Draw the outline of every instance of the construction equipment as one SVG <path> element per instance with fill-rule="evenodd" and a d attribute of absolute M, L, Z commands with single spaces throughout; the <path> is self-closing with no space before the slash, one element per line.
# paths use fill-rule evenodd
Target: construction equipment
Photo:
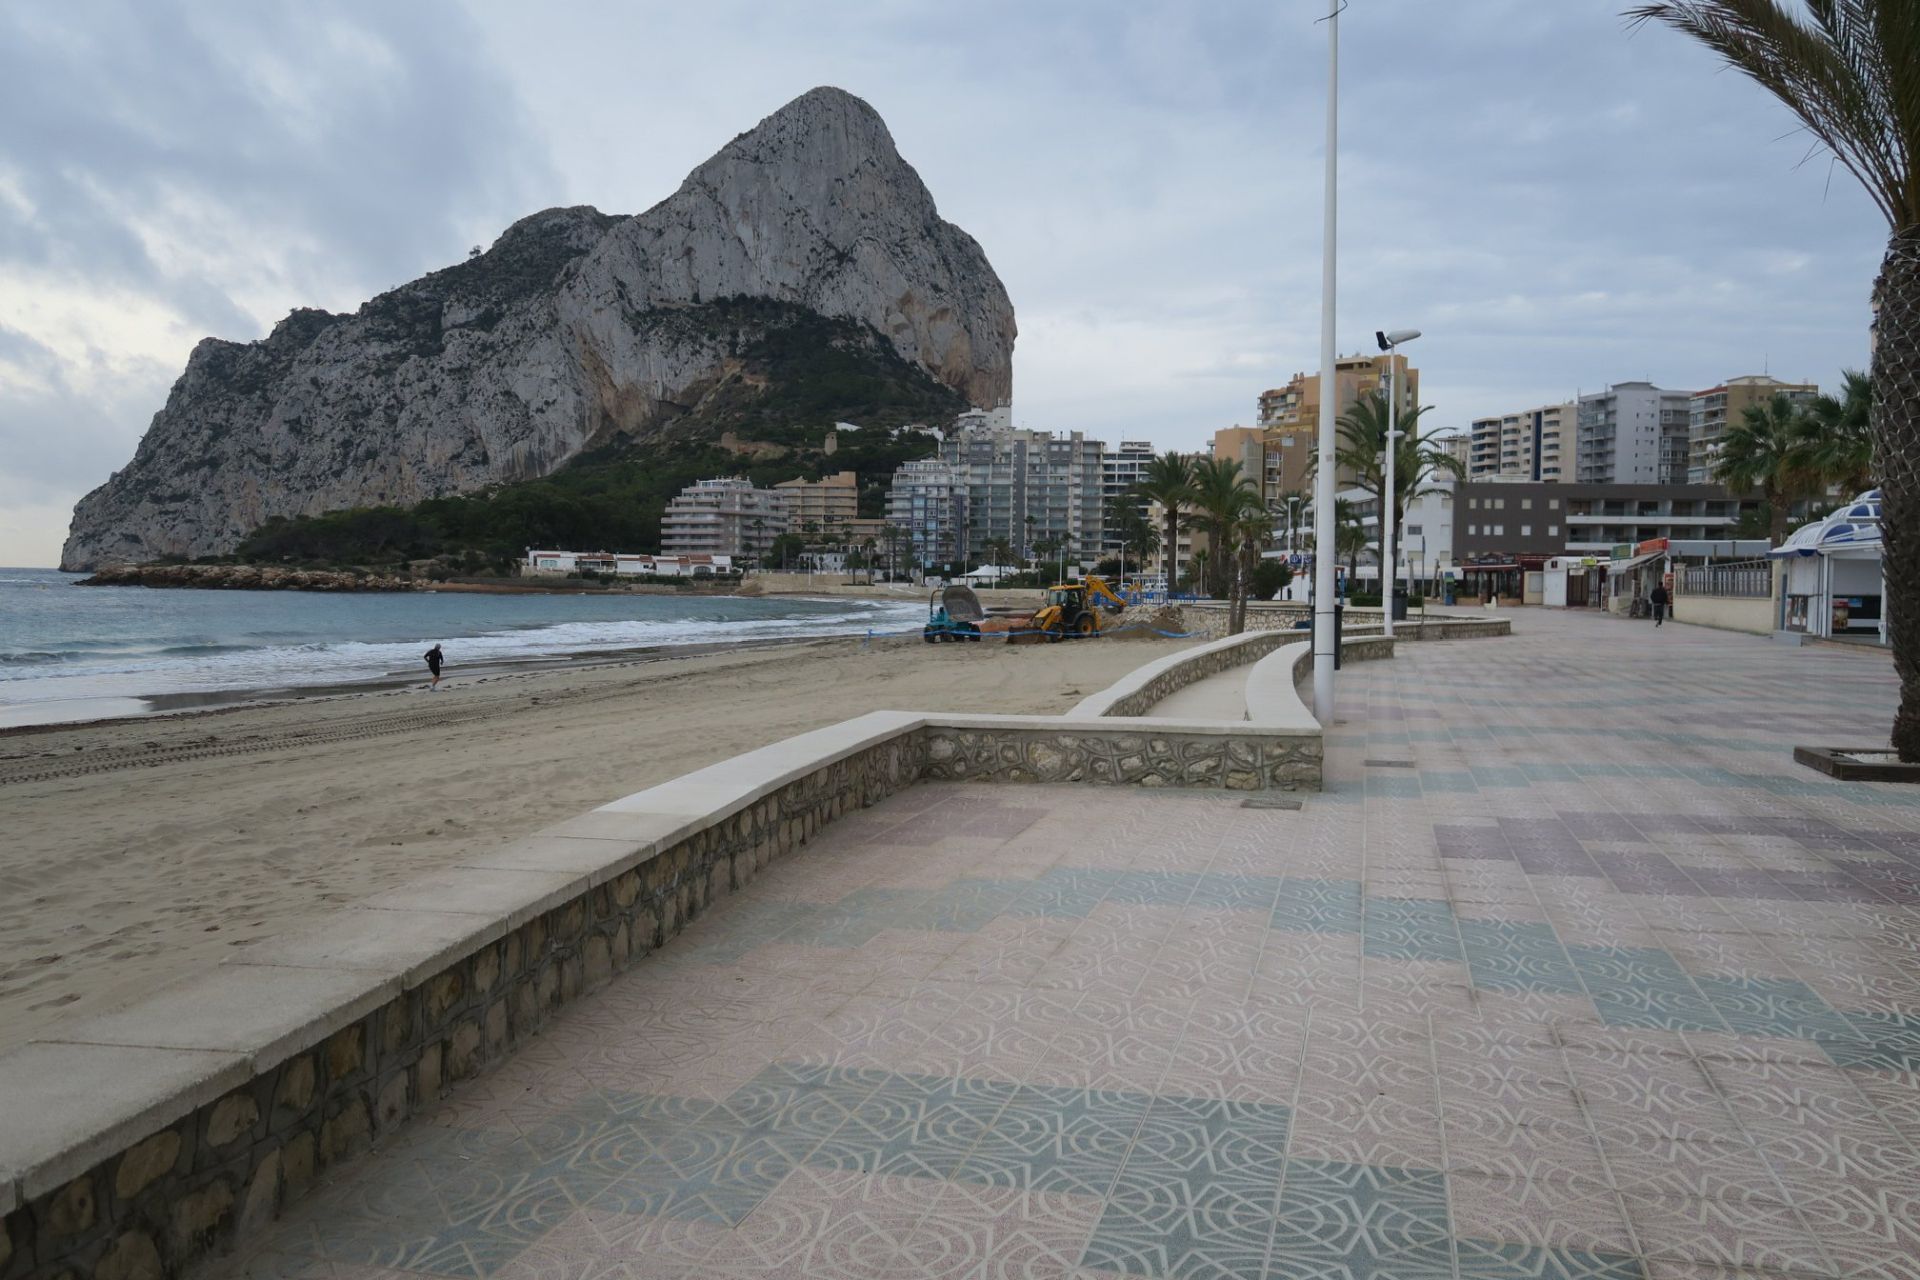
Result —
<path fill-rule="evenodd" d="M 1098 602 L 1105 601 L 1114 613 L 1124 611 L 1127 603 L 1100 578 L 1089 574 L 1083 581 L 1062 582 L 1048 589 L 1044 606 L 1034 614 L 1029 627 L 1044 634 L 1050 643 L 1064 639 L 1092 637 L 1100 635 L 1104 619 Z"/>
<path fill-rule="evenodd" d="M 978 641 L 981 637 L 979 623 L 986 615 L 972 589 L 966 585 L 956 584 L 929 593 L 929 618 L 923 629 L 923 639 L 928 643 L 955 641 Z"/>

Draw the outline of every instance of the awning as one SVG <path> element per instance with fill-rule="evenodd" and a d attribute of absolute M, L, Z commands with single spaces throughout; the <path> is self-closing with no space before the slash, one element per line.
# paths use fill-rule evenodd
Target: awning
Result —
<path fill-rule="evenodd" d="M 1621 560 L 1609 561 L 1606 567 L 1610 575 L 1622 572 L 1652 560 L 1662 557 L 1667 553 L 1663 550 L 1659 550 Z"/>

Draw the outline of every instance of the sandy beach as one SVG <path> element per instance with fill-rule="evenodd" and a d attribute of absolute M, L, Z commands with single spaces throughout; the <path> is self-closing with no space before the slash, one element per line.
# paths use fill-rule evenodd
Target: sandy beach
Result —
<path fill-rule="evenodd" d="M 491 848 L 615 798 L 772 741 L 879 708 L 1056 714 L 1140 664 L 1189 642 L 1135 639 L 1052 646 L 877 644 L 831 640 L 683 657 L 652 658 L 479 678 L 455 673 L 446 692 L 389 689 L 263 706 L 0 733 L 0 1049 L 45 1033 L 61 1020 L 114 1008 L 334 907 L 376 892 L 472 850 Z"/>

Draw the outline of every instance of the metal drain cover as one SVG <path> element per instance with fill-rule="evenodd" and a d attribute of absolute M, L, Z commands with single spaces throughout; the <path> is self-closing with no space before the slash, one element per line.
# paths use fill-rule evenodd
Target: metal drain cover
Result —
<path fill-rule="evenodd" d="M 1374 768 L 1414 768 L 1414 762 L 1406 760 L 1365 759 L 1363 763 L 1365 767 Z"/>
<path fill-rule="evenodd" d="M 1240 807 L 1250 809 L 1299 811 L 1303 808 L 1303 802 L 1297 799 L 1281 797 L 1267 797 L 1263 796 L 1244 799 Z"/>

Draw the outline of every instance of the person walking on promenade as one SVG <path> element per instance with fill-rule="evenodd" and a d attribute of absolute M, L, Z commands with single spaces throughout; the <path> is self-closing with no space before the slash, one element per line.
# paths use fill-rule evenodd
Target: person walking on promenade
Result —
<path fill-rule="evenodd" d="M 1661 626 L 1671 601 L 1670 594 L 1664 584 L 1658 584 L 1653 589 L 1650 596 L 1652 613 L 1656 627 Z"/>
<path fill-rule="evenodd" d="M 423 655 L 431 675 L 431 680 L 428 687 L 429 691 L 435 690 L 440 682 L 443 657 L 441 646 L 437 643 Z"/>

